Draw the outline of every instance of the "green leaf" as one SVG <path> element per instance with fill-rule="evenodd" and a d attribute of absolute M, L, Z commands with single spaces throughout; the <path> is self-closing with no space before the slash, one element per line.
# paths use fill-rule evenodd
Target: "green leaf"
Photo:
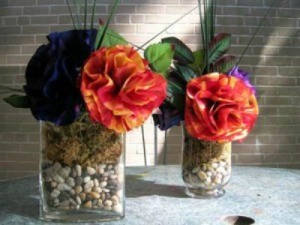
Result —
<path fill-rule="evenodd" d="M 179 83 L 175 82 L 177 81 L 168 80 L 168 86 L 167 90 L 168 92 L 167 96 L 168 96 L 166 100 L 170 103 L 180 111 L 184 111 L 185 101 L 185 87 L 184 87 Z"/>
<path fill-rule="evenodd" d="M 164 73 L 170 66 L 173 58 L 174 52 L 174 51 L 171 45 L 167 43 L 162 43 L 157 44 L 153 44 L 147 47 L 144 53 L 144 57 L 148 60 L 150 68 L 155 71 L 159 73 Z"/>
<path fill-rule="evenodd" d="M 181 94 L 174 94 L 169 100 L 168 98 L 168 102 L 172 104 L 175 108 L 181 112 L 184 112 L 185 106 L 185 95 Z"/>
<path fill-rule="evenodd" d="M 176 74 L 178 74 L 181 78 L 187 82 L 188 82 L 192 79 L 196 77 L 197 77 L 197 75 L 190 67 L 181 65 L 175 63 L 176 70 Z"/>
<path fill-rule="evenodd" d="M 208 64 L 214 63 L 216 61 L 224 54 L 225 54 L 230 46 L 230 36 L 232 35 L 225 33 L 221 33 L 219 34 L 213 38 L 209 44 L 209 48 Z M 206 67 L 208 66 L 207 64 Z"/>
<path fill-rule="evenodd" d="M 182 64 L 186 64 L 193 63 L 195 59 L 193 53 L 182 41 L 175 37 L 168 37 L 163 39 L 162 38 L 162 43 L 167 43 L 172 44 L 175 48 L 174 59 L 180 63 Z"/>
<path fill-rule="evenodd" d="M 220 73 L 225 73 L 227 72 L 235 65 L 236 61 L 236 57 L 232 56 L 224 56 L 220 58 L 213 66 L 213 71 L 216 71 Z"/>
<path fill-rule="evenodd" d="M 185 92 L 183 87 L 176 82 L 171 80 L 168 80 L 168 93 L 173 94 L 171 95 L 177 94 L 181 94 L 185 95 Z"/>
<path fill-rule="evenodd" d="M 202 69 L 205 63 L 204 58 L 205 60 L 205 53 L 204 49 L 199 50 L 194 52 L 193 53 L 195 59 L 193 63 L 188 65 L 195 71 L 197 71 L 197 73 L 201 73 L 202 71 Z"/>
<path fill-rule="evenodd" d="M 4 98 L 4 101 L 11 105 L 12 106 L 18 108 L 29 108 L 29 100 L 27 96 L 12 95 L 6 98 Z"/>
<path fill-rule="evenodd" d="M 101 45 L 103 47 L 107 47 L 114 46 L 120 44 L 126 44 L 128 43 L 123 37 L 113 30 L 108 28 L 107 29 Z M 98 43 L 100 40 L 102 36 L 104 31 L 104 27 L 102 26 L 100 26 L 98 31 L 96 41 L 95 43 Z M 97 46 L 96 45 L 98 44 L 95 44 L 95 50 Z"/>

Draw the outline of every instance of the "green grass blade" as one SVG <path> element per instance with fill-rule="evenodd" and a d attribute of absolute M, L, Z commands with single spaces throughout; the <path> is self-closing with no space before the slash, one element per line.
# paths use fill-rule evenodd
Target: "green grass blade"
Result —
<path fill-rule="evenodd" d="M 91 20 L 90 29 L 93 29 L 94 17 L 95 14 L 96 0 L 93 0 L 93 6 Z"/>
<path fill-rule="evenodd" d="M 98 43 L 96 43 L 96 49 L 100 48 L 101 45 L 104 39 L 104 37 L 106 34 L 107 29 L 111 20 L 113 15 L 114 15 L 115 10 L 119 2 L 119 0 L 115 0 L 114 4 L 109 16 L 107 23 L 106 23 L 104 28 L 103 33 Z"/>
<path fill-rule="evenodd" d="M 69 12 L 73 25 L 74 29 L 76 29 L 76 26 L 74 18 L 72 12 L 69 2 L 69 0 L 66 1 L 68 8 Z"/>
<path fill-rule="evenodd" d="M 84 9 L 85 7 L 84 12 L 84 30 L 86 30 L 87 16 L 87 0 L 85 0 Z"/>
<path fill-rule="evenodd" d="M 276 4 L 277 0 L 274 0 L 272 4 L 268 10 L 267 10 L 255 31 L 251 37 L 246 47 L 239 58 L 235 66 L 238 66 L 240 62 L 245 54 L 248 48 L 256 35 L 260 28 L 263 23 L 268 15 L 274 7 Z"/>
<path fill-rule="evenodd" d="M 149 40 L 144 43 L 139 49 L 142 49 L 143 48 L 149 43 L 157 37 L 168 29 L 179 21 L 187 15 L 196 9 L 199 6 L 197 6 L 193 8 L 179 18 L 175 21 L 166 27 L 161 31 L 158 33 L 153 37 Z"/>

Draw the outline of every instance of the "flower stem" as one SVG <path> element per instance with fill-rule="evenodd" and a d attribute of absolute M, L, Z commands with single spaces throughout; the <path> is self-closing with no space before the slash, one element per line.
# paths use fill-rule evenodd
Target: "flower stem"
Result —
<path fill-rule="evenodd" d="M 67 4 L 70 15 L 73 25 L 74 29 L 77 29 L 74 19 L 71 8 L 69 2 L 69 0 L 67 0 Z"/>
<path fill-rule="evenodd" d="M 239 64 L 246 52 L 251 43 L 259 30 L 266 18 L 271 11 L 275 5 L 275 4 L 277 1 L 278 0 L 274 0 L 272 4 L 265 14 L 264 16 L 257 27 L 255 31 L 251 37 L 250 40 L 247 45 L 243 52 L 239 58 L 236 64 L 235 63 L 235 67 L 239 65 Z M 284 3 L 286 2 L 285 0 Z"/>
<path fill-rule="evenodd" d="M 84 30 L 86 30 L 87 16 L 87 0 L 85 0 L 85 6 L 84 4 L 85 9 L 84 14 Z"/>
<path fill-rule="evenodd" d="M 0 89 L 7 90 L 5 91 L 12 92 L 17 92 L 24 93 L 24 90 L 15 88 L 12 88 L 4 85 L 0 85 Z"/>
<path fill-rule="evenodd" d="M 108 27 L 113 15 L 114 15 L 115 10 L 119 2 L 119 0 L 115 0 L 113 7 L 111 11 L 108 19 L 106 24 L 105 25 L 102 36 L 101 37 L 99 43 L 96 44 L 96 49 L 99 49 L 100 48 L 106 34 L 106 32 L 108 28 Z"/>
<path fill-rule="evenodd" d="M 73 5 L 75 6 L 76 10 L 76 16 L 78 25 L 78 29 L 82 28 L 81 27 L 80 14 L 80 3 L 78 3 L 78 0 L 73 0 Z"/>
<path fill-rule="evenodd" d="M 149 40 L 144 43 L 139 49 L 142 49 L 143 48 L 149 43 L 157 37 L 168 29 L 183 18 L 197 8 L 199 6 L 197 6 L 193 8 L 189 11 L 183 15 L 175 21 L 169 25 L 153 37 Z"/>
<path fill-rule="evenodd" d="M 90 27 L 91 31 L 93 29 L 94 17 L 95 12 L 96 0 L 93 0 L 93 5 L 92 14 Z"/>

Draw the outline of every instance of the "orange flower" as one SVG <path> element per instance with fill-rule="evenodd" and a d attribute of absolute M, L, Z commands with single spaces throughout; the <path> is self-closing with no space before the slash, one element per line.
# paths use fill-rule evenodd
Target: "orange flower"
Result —
<path fill-rule="evenodd" d="M 166 81 L 162 76 L 149 70 L 147 60 L 142 59 L 138 52 L 128 45 L 118 45 L 113 47 L 102 48 L 92 53 L 86 62 L 82 70 L 81 85 L 81 92 L 92 120 L 101 123 L 108 128 L 114 130 L 119 133 L 128 131 L 143 124 L 147 118 L 151 115 L 152 111 L 160 105 L 166 96 Z"/>
<path fill-rule="evenodd" d="M 241 79 L 235 77 L 217 73 L 212 73 L 194 79 L 189 82 L 187 86 L 185 117 L 186 128 L 190 135 L 196 138 L 208 141 L 228 142 L 245 138 L 252 128 L 258 116 L 258 107 L 256 98 L 249 87 L 248 88 Z"/>

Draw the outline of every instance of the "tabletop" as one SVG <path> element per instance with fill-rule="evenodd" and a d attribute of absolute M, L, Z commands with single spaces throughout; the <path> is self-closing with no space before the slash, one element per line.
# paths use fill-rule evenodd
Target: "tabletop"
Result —
<path fill-rule="evenodd" d="M 124 219 L 117 221 L 101 223 L 107 225 L 141 225 L 145 224 L 150 225 L 207 225 L 248 224 L 233 222 L 228 218 L 234 218 L 237 216 L 251 218 L 259 225 L 300 225 L 300 170 L 254 167 L 233 167 L 231 178 L 225 189 L 226 193 L 223 197 L 215 199 L 196 199 L 186 196 L 184 184 L 182 180 L 180 166 L 171 166 L 166 166 L 132 167 L 126 168 L 126 199 L 125 210 L 126 214 Z M 0 182 L 0 224 L 6 225 L 45 224 L 60 224 L 43 222 L 38 219 L 39 207 L 39 200 L 38 176 Z"/>

